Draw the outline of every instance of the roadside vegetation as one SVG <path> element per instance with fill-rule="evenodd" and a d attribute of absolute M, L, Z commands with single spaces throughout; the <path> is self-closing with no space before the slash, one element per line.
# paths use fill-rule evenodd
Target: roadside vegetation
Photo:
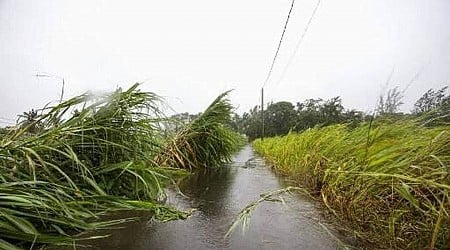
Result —
<path fill-rule="evenodd" d="M 137 84 L 126 90 L 119 89 L 107 95 L 97 96 L 87 93 L 70 99 L 55 106 L 24 113 L 17 127 L 4 129 L 0 138 L 0 249 L 27 249 L 48 244 L 75 244 L 80 240 L 77 234 L 89 230 L 97 230 L 121 223 L 130 219 L 107 221 L 101 220 L 101 216 L 115 210 L 147 210 L 153 213 L 156 220 L 165 221 L 186 218 L 189 214 L 164 205 L 164 186 L 185 169 L 217 166 L 230 159 L 231 154 L 236 151 L 242 138 L 228 127 L 232 107 L 227 99 L 227 92 L 221 95 L 195 120 L 182 126 L 173 126 L 177 122 L 165 116 L 161 109 L 165 105 L 155 93 L 139 91 Z"/>
<path fill-rule="evenodd" d="M 325 205 L 337 216 L 347 222 L 357 236 L 369 242 L 399 248 L 423 248 L 436 245 L 443 249 L 448 240 L 450 224 L 449 216 L 450 208 L 449 194 L 450 190 L 449 166 L 450 162 L 450 127 L 429 128 L 418 126 L 416 122 L 403 122 L 396 123 L 376 122 L 374 124 L 366 123 L 350 130 L 346 125 L 335 125 L 323 128 L 315 128 L 299 134 L 293 133 L 283 137 L 266 138 L 264 141 L 256 140 L 253 145 L 278 171 L 287 175 L 301 185 L 307 187 L 314 193 L 320 196 Z"/>
<path fill-rule="evenodd" d="M 197 168 L 214 167 L 220 166 L 223 162 L 227 162 L 231 161 L 231 155 L 229 152 L 235 153 L 245 142 L 245 137 L 230 129 L 229 125 L 231 122 L 231 115 L 233 108 L 230 102 L 223 98 L 230 92 L 226 92 L 221 95 L 202 113 L 195 117 L 175 132 L 167 141 L 164 145 L 160 155 L 157 159 L 158 163 L 162 166 L 171 167 L 177 167 L 192 170 Z"/>
<path fill-rule="evenodd" d="M 369 113 L 357 110 L 345 108 L 340 97 L 334 97 L 327 100 L 319 99 L 310 99 L 294 103 L 283 101 L 268 104 L 264 112 L 265 137 L 284 135 L 290 132 L 301 132 L 314 127 L 323 127 L 335 124 L 348 124 L 351 128 L 375 118 L 407 119 L 421 117 L 427 117 L 429 121 L 429 125 L 435 125 L 450 122 L 450 97 L 447 86 L 437 90 L 431 89 L 418 99 L 410 113 L 404 113 L 399 110 L 402 105 L 403 92 L 396 88 L 388 90 L 386 94 L 379 97 L 377 107 L 373 113 Z M 256 106 L 248 112 L 243 113 L 242 115 L 234 114 L 232 121 L 232 127 L 236 130 L 248 136 L 250 140 L 261 138 L 262 134 L 261 106 Z"/>
<path fill-rule="evenodd" d="M 305 187 L 322 200 L 323 204 L 341 221 L 349 233 L 371 245 L 375 244 L 379 248 L 450 249 L 450 116 L 450 95 L 445 94 L 446 88 L 436 91 L 430 90 L 418 100 L 411 114 L 398 113 L 398 108 L 401 104 L 400 94 L 397 89 L 390 90 L 386 98 L 381 98 L 375 116 L 369 116 L 356 123 L 352 120 L 342 122 L 318 123 L 311 127 L 298 131 L 293 129 L 286 135 L 254 140 L 253 144 L 256 150 L 279 172 L 288 176 L 297 182 L 299 186 Z"/>

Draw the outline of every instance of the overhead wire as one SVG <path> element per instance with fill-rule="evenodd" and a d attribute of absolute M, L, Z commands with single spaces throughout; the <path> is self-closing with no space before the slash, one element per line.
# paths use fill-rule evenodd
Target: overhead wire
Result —
<path fill-rule="evenodd" d="M 293 9 L 295 2 L 295 0 L 292 0 L 290 8 L 283 30 L 276 52 L 272 61 L 272 63 L 267 75 L 264 82 L 262 86 L 263 89 L 269 80 L 275 64 L 280 48 L 288 25 L 291 13 Z"/>
<path fill-rule="evenodd" d="M 294 51 L 291 55 L 288 61 L 288 62 L 284 68 L 279 79 L 276 84 L 277 85 L 283 80 L 286 74 L 288 69 L 291 65 L 293 62 L 295 57 L 298 52 L 299 48 L 303 41 L 312 22 L 320 5 L 321 1 L 322 0 L 318 0 L 312 13 L 297 43 Z"/>
<path fill-rule="evenodd" d="M 261 101 L 262 127 L 262 138 L 264 138 L 264 116 L 263 111 L 264 101 L 263 92 L 264 88 L 270 79 L 272 72 L 278 56 L 281 46 L 283 42 L 284 35 L 285 35 L 290 18 L 295 2 L 295 0 L 292 0 L 290 8 L 287 16 L 279 42 L 269 70 L 261 88 Z M 297 43 L 295 51 L 293 55 L 291 56 L 290 61 L 292 61 L 298 49 L 306 34 L 311 23 L 320 4 L 320 0 L 318 0 L 318 2 L 315 7 L 311 16 L 306 26 L 302 35 Z M 285 74 L 285 72 L 289 66 L 288 64 L 284 71 Z"/>

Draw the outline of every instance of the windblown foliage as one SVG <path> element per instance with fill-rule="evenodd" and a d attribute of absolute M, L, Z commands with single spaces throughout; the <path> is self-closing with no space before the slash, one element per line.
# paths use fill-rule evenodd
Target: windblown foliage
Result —
<path fill-rule="evenodd" d="M 85 230 L 100 229 L 123 221 L 107 221 L 99 222 L 99 217 L 109 211 L 121 209 L 145 209 L 153 212 L 156 219 L 165 221 L 185 218 L 187 214 L 161 204 L 161 200 L 164 196 L 163 184 L 177 170 L 161 166 L 156 159 L 166 142 L 165 132 L 161 122 L 167 122 L 159 108 L 161 104 L 160 98 L 152 93 L 138 91 L 138 83 L 126 91 L 118 90 L 108 95 L 98 96 L 87 94 L 75 97 L 56 106 L 42 110 L 42 114 L 29 119 L 17 130 L 12 131 L 0 139 L 0 249 L 16 249 L 15 245 L 21 248 L 46 243 L 70 243 L 75 241 L 74 235 Z M 229 131 L 221 125 L 230 114 L 231 107 L 222 94 L 205 113 L 201 119 L 190 125 L 190 135 L 197 135 L 187 144 L 179 145 L 179 149 L 191 153 L 192 158 L 187 158 L 199 165 L 207 165 L 228 159 L 230 152 L 236 141 Z M 195 144 L 195 148 L 182 149 Z M 31 129 L 38 124 L 39 130 Z M 170 158 L 170 152 L 164 155 Z"/>
<path fill-rule="evenodd" d="M 325 126 L 342 123 L 351 123 L 356 126 L 363 121 L 363 113 L 355 110 L 346 110 L 343 106 L 342 101 L 340 97 L 335 97 L 328 100 L 316 99 L 308 99 L 303 102 L 299 102 L 294 106 L 291 102 L 282 101 L 275 103 L 270 103 L 264 111 L 264 120 L 265 136 L 269 137 L 274 136 L 284 135 L 291 131 L 299 132 L 317 126 Z M 249 137 L 250 141 L 262 137 L 262 114 L 259 106 L 255 106 L 249 113 L 244 113 L 242 117 L 236 116 L 234 119 L 234 126 Z"/>
<path fill-rule="evenodd" d="M 163 166 L 170 167 L 189 169 L 209 167 L 216 167 L 225 162 L 230 161 L 233 153 L 242 145 L 243 137 L 230 129 L 227 125 L 231 123 L 231 112 L 233 108 L 228 99 L 226 99 L 229 92 L 225 92 L 216 98 L 208 108 L 199 116 L 180 130 L 164 145 L 163 149 L 157 159 L 158 163 Z"/>
<path fill-rule="evenodd" d="M 390 123 L 385 121 L 374 124 L 367 123 L 353 129 L 340 125 L 311 129 L 299 134 L 293 133 L 283 137 L 268 138 L 254 141 L 255 148 L 269 161 L 274 164 L 276 169 L 291 176 L 301 185 L 305 186 L 320 195 L 325 205 L 337 216 L 347 222 L 357 236 L 367 241 L 391 248 L 448 248 L 450 243 L 450 167 L 450 131 L 448 126 L 443 127 L 427 128 L 414 121 L 405 121 Z"/>
<path fill-rule="evenodd" d="M 450 93 L 448 93 L 448 85 L 438 90 L 429 89 L 422 97 L 418 99 L 414 106 L 413 114 L 427 118 L 425 119 L 428 121 L 426 122 L 427 126 L 446 125 L 450 124 Z"/>

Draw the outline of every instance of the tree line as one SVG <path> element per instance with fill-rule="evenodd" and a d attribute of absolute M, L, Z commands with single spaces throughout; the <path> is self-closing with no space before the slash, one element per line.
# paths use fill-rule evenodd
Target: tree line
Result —
<path fill-rule="evenodd" d="M 396 119 L 406 119 L 414 117 L 425 117 L 433 124 L 446 123 L 450 122 L 450 94 L 447 93 L 448 85 L 438 90 L 430 89 L 425 93 L 415 102 L 413 110 L 409 113 L 403 113 L 399 111 L 402 104 L 403 94 L 398 87 L 389 90 L 386 95 L 381 95 L 378 99 L 378 103 L 374 112 L 368 113 L 353 109 L 345 109 L 342 103 L 342 99 L 338 96 L 326 100 L 320 99 L 308 99 L 302 102 L 292 103 L 287 101 L 273 102 L 269 104 L 264 112 L 264 118 L 265 136 L 270 137 L 280 135 L 284 135 L 291 131 L 300 132 L 316 126 L 325 126 L 342 123 L 346 123 L 352 126 L 356 126 L 362 122 L 371 119 L 389 118 Z M 241 116 L 235 113 L 233 119 L 231 126 L 236 130 L 247 135 L 250 140 L 262 137 L 262 115 L 260 106 L 256 106 L 246 112 Z"/>

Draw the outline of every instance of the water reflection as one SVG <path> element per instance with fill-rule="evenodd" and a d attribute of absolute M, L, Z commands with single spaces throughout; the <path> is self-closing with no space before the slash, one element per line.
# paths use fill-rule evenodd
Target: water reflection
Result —
<path fill-rule="evenodd" d="M 336 244 L 332 237 L 323 230 L 317 222 L 320 218 L 320 214 L 311 202 L 300 196 L 285 196 L 286 205 L 278 203 L 266 203 L 259 206 L 255 211 L 251 219 L 249 229 L 243 234 L 241 230 L 237 230 L 231 234 L 229 238 L 223 238 L 233 220 L 240 210 L 250 202 L 258 198 L 261 193 L 278 189 L 283 187 L 282 179 L 273 174 L 260 158 L 254 155 L 252 148 L 248 146 L 236 155 L 232 164 L 218 170 L 198 172 L 181 181 L 179 185 L 182 194 L 174 190 L 169 190 L 168 203 L 182 209 L 189 209 L 193 208 L 197 210 L 191 217 L 184 221 L 176 221 L 165 223 L 149 222 L 145 214 L 132 214 L 138 216 L 142 216 L 142 220 L 128 224 L 124 229 L 111 231 L 112 236 L 107 239 L 93 241 L 90 249 L 336 249 Z"/>
<path fill-rule="evenodd" d="M 229 166 L 219 169 L 199 171 L 195 173 L 184 180 L 179 185 L 180 191 L 189 198 L 183 201 L 189 203 L 193 208 L 197 209 L 206 215 L 217 215 L 226 214 L 229 190 L 234 181 L 234 177 L 236 173 L 236 169 Z"/>

